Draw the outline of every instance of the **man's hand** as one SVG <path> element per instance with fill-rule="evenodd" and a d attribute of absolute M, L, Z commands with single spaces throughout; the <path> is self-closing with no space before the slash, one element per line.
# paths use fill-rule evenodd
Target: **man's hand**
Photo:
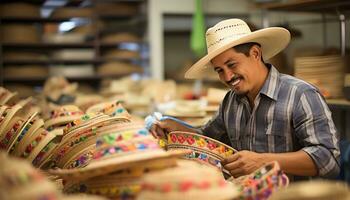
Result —
<path fill-rule="evenodd" d="M 263 158 L 262 154 L 256 153 L 251 151 L 247 151 L 243 150 L 245 151 L 240 151 L 228 157 L 224 160 L 223 159 L 222 164 L 226 170 L 228 170 L 232 176 L 236 178 L 245 175 L 249 174 L 253 172 L 261 167 L 266 163 Z"/>
<path fill-rule="evenodd" d="M 165 119 L 167 120 L 160 121 L 156 121 L 151 128 L 150 131 L 153 136 L 158 139 L 162 139 L 166 138 L 166 134 L 172 131 L 179 130 L 181 130 L 180 126 L 181 126 L 180 124 L 170 119 Z"/>

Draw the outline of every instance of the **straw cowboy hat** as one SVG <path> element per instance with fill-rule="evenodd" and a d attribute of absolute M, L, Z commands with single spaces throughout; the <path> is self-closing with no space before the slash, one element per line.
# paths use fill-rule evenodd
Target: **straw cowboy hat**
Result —
<path fill-rule="evenodd" d="M 267 60 L 272 57 L 278 53 L 286 47 L 290 40 L 290 34 L 288 30 L 283 28 L 277 27 L 272 27 L 259 30 L 252 32 L 248 26 L 243 20 L 237 19 L 229 19 L 220 22 L 215 25 L 207 30 L 206 35 L 207 50 L 208 54 L 195 63 L 185 74 L 185 78 L 193 79 L 196 78 L 203 78 L 208 76 L 208 74 L 214 74 L 214 70 L 212 69 L 210 61 L 217 56 L 230 48 L 241 44 L 253 42 L 261 45 L 264 60 Z"/>

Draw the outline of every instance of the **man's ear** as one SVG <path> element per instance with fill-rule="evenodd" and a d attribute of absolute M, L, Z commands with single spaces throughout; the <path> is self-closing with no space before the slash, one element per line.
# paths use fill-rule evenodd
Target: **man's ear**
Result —
<path fill-rule="evenodd" d="M 255 45 L 251 47 L 250 52 L 249 50 L 250 56 L 251 56 L 255 59 L 259 60 L 260 62 L 262 54 L 261 52 L 261 48 L 257 45 Z"/>

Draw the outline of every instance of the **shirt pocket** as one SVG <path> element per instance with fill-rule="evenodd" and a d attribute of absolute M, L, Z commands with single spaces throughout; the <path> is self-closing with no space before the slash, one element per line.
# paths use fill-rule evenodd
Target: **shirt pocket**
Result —
<path fill-rule="evenodd" d="M 269 119 L 265 127 L 266 143 L 268 152 L 274 153 L 281 152 L 285 152 L 287 147 L 287 142 L 286 144 L 287 138 L 287 123 L 283 118 L 279 117 L 274 117 L 273 119 Z"/>

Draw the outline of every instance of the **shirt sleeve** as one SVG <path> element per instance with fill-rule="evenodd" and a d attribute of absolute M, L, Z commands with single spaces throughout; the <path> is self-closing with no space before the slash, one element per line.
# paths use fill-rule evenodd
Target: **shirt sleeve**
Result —
<path fill-rule="evenodd" d="M 339 136 L 337 132 L 329 109 L 323 98 L 316 89 L 308 89 L 302 93 L 299 101 L 293 114 L 293 124 L 295 131 L 296 141 L 302 146 L 302 150 L 308 154 L 312 159 L 317 167 L 319 176 L 329 178 L 333 178 L 337 176 L 340 170 L 339 163 L 339 158 L 340 154 L 339 147 Z"/>

